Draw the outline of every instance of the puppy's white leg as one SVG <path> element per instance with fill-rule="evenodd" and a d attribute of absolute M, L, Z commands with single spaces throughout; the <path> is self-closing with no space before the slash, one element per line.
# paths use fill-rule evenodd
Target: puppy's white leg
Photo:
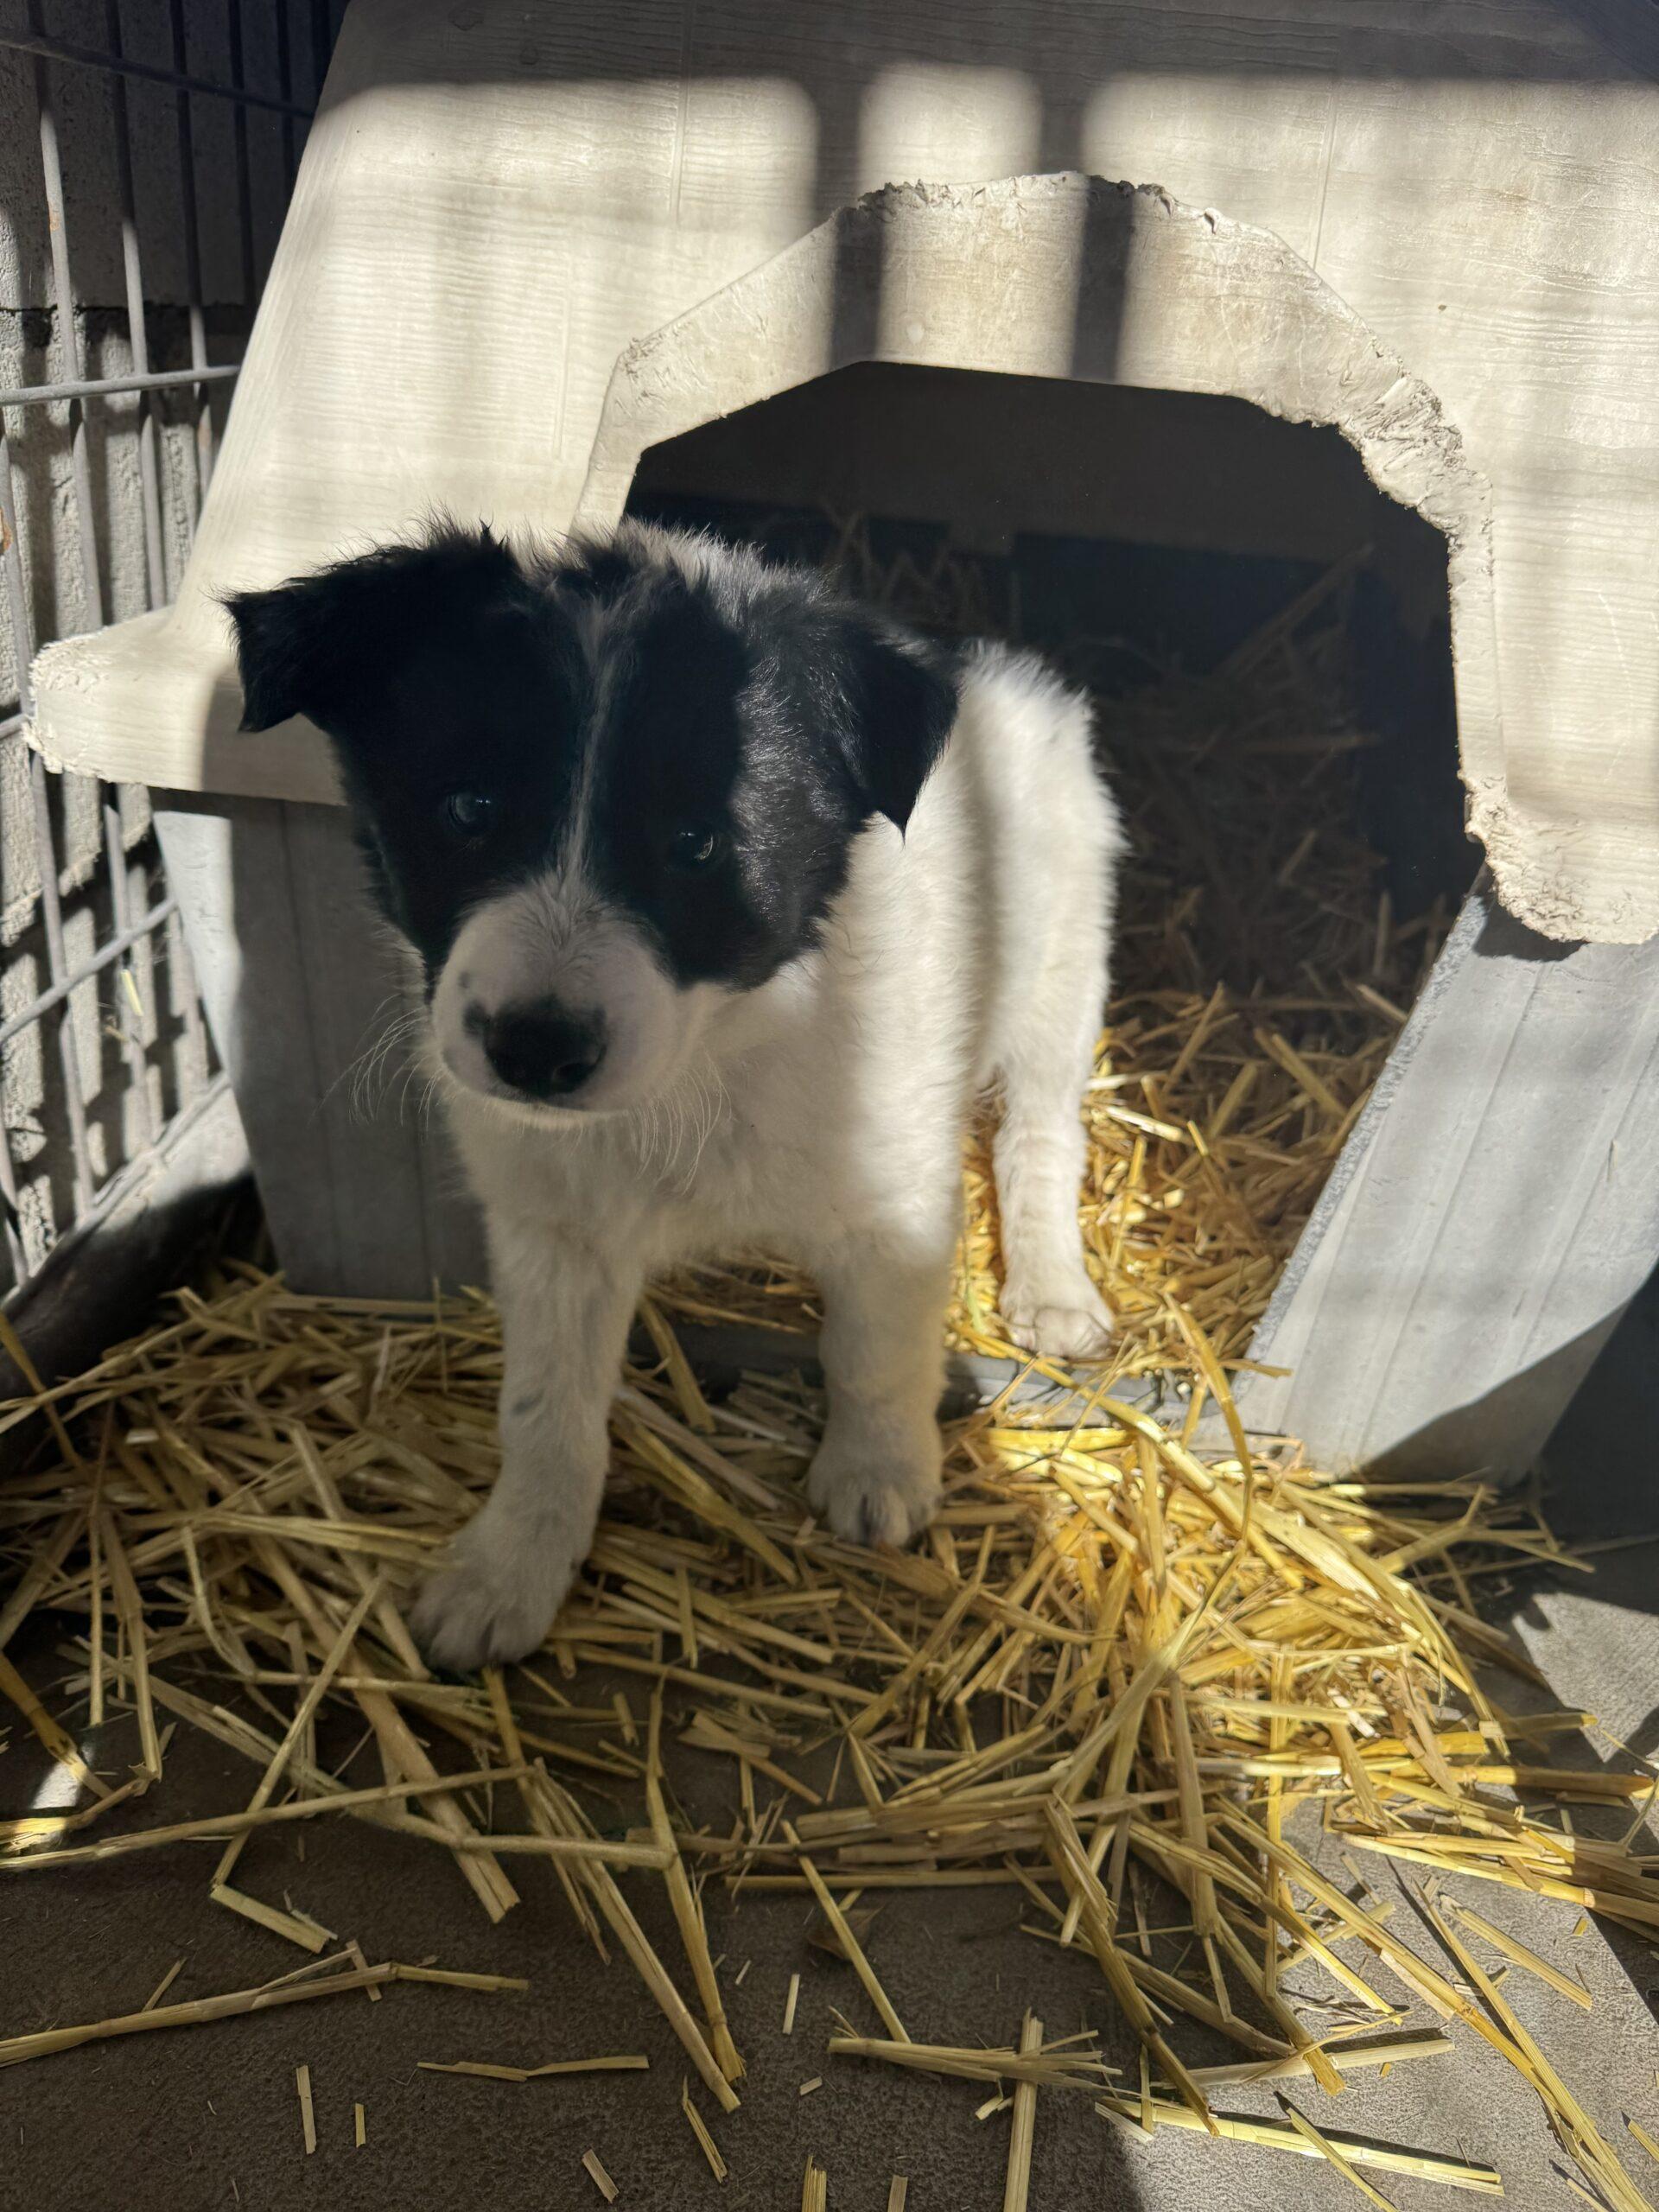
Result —
<path fill-rule="evenodd" d="M 489 1498 L 461 1532 L 417 1599 L 411 1617 L 416 1636 L 434 1663 L 460 1672 L 523 1656 L 540 1645 L 592 1543 L 608 1457 L 607 1415 L 643 1275 L 632 1255 L 552 1228 L 490 1221 L 493 1271 L 504 1332 L 504 1376 L 499 1403 L 502 1469 Z"/>
<path fill-rule="evenodd" d="M 933 1252 L 898 1255 L 879 1244 L 841 1253 L 816 1269 L 826 1306 L 820 1345 L 828 1395 L 826 1430 L 808 1477 L 809 1497 L 837 1535 L 864 1544 L 906 1544 L 931 1518 L 939 1499 L 941 1447 L 937 1414 L 944 1381 L 944 1322 L 949 1295 L 953 1237 L 945 1236 Z"/>
<path fill-rule="evenodd" d="M 1103 929 L 1096 941 L 1083 933 L 1052 954 L 1023 1013 L 1020 1033 L 1002 1065 L 1003 1112 L 993 1147 L 1005 1275 L 1001 1314 L 1013 1340 L 1028 1351 L 1061 1359 L 1088 1359 L 1105 1351 L 1114 1319 L 1086 1270 L 1077 1211 L 1087 1150 L 1080 1109 L 1105 995 L 1106 967 Z"/>

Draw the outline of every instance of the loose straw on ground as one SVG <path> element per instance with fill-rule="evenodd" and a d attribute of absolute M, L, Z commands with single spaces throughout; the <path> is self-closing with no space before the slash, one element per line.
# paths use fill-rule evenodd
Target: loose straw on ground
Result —
<path fill-rule="evenodd" d="M 1287 2122 L 1342 2177 L 1382 2212 L 1395 2212 L 1389 2202 L 1355 2166 L 1338 2146 L 1283 2095 L 1277 2100 Z"/>
<path fill-rule="evenodd" d="M 724 2183 L 730 2170 L 711 2133 L 691 2099 L 689 2082 L 683 2082 L 681 2103 L 683 2114 L 716 2182 Z"/>
<path fill-rule="evenodd" d="M 856 1978 L 887 2032 L 830 2037 L 834 2066 L 876 2062 L 1025 2091 L 1086 2088 L 1117 2124 L 1328 2156 L 1292 2123 L 1216 2113 L 1230 2084 L 1307 2081 L 1345 2099 L 1342 2132 L 1309 2123 L 1350 2166 L 1496 2192 L 1490 2164 L 1364 2142 L 1364 2095 L 1384 2067 L 1488 2046 L 1529 2087 L 1589 2188 L 1617 2212 L 1642 2203 L 1589 2111 L 1528 2031 L 1458 1930 L 1585 2005 L 1541 1952 L 1471 1912 L 1337 1886 L 1335 1853 L 1386 1874 L 1516 1890 L 1565 1930 L 1585 1910 L 1651 1937 L 1659 1905 L 1637 1832 L 1656 1785 L 1646 1762 L 1552 1765 L 1547 1739 L 1590 1727 L 1583 1713 L 1513 1714 L 1491 1685 L 1539 1679 L 1478 1602 L 1507 1575 L 1579 1570 L 1530 1504 L 1469 1479 L 1404 1486 L 1319 1468 L 1290 1441 L 1244 1435 L 1231 1395 L 1255 1327 L 1433 957 L 1445 917 L 1397 918 L 1351 823 L 1356 729 L 1332 689 L 1336 645 L 1292 624 L 1214 679 L 1165 678 L 1112 711 L 1113 743 L 1137 842 L 1125 873 L 1117 984 L 1084 1104 L 1089 1163 L 1077 1217 L 1090 1265 L 1122 1325 L 1109 1365 L 1078 1379 L 1018 1358 L 1001 1324 L 988 1121 L 970 1137 L 952 1342 L 1057 1382 L 1046 1403 L 1013 1392 L 948 1427 L 942 1512 L 912 1551 L 876 1553 L 836 1541 L 808 1511 L 802 1483 L 824 1419 L 822 1395 L 795 1370 L 817 1293 L 785 1267 L 696 1267 L 655 1287 L 613 1414 L 612 1470 L 593 1552 L 541 1656 L 474 1682 L 434 1681 L 404 1624 L 413 1589 L 493 1480 L 502 1359 L 498 1317 L 482 1297 L 329 1301 L 236 1260 L 83 1376 L 0 1409 L 0 1431 L 30 1430 L 0 1478 L 0 1547 L 18 1578 L 0 1611 L 1 1693 L 52 1761 L 60 1804 L 0 1820 L 0 1871 L 96 1885 L 102 1862 L 144 1852 L 151 1881 L 200 1880 L 200 1842 L 218 1846 L 219 1898 L 308 1948 L 326 1939 L 314 1920 L 228 1888 L 247 1838 L 296 1822 L 324 1853 L 333 1812 L 449 1861 L 493 1923 L 549 1868 L 582 1931 L 669 2023 L 717 2110 L 732 2112 L 742 2069 L 708 1940 L 708 1887 L 817 1901 L 846 1999 Z M 1069 1947 L 1135 2039 L 1140 2092 L 1118 2093 L 1094 2046 L 982 2052 L 943 2042 L 950 2021 L 899 2018 L 850 1896 L 993 1886 L 1018 1906 L 1031 1942 Z M 0 2065 L 119 2036 L 450 1973 L 359 1962 L 317 1976 L 0 2041 Z M 248 1762 L 250 1792 L 221 1817 L 169 1821 L 162 1716 Z M 681 1338 L 711 1323 L 762 1330 L 785 1363 L 705 1391 Z M 977 590 L 948 563 L 911 565 L 877 594 L 951 625 Z M 726 1820 L 688 1819 L 680 1761 L 730 1778 Z M 1346 2050 L 1332 2021 L 1393 2025 L 1402 1991 L 1433 2017 Z M 82 1692 L 105 1711 L 97 1775 L 64 1720 Z M 630 1899 L 664 1883 L 673 1948 L 659 1955 Z M 463 2058 L 429 2063 L 513 2088 L 547 2070 Z M 73 1673 L 60 1684 L 35 1656 L 48 1616 Z M 758 2045 L 796 2029 L 799 1973 Z M 1196 2065 L 1196 2033 L 1231 2047 L 1232 2063 Z M 1166 1395 L 1154 1414 L 1134 1387 L 1155 1374 Z"/>
<path fill-rule="evenodd" d="M 1496 2167 L 1447 2156 L 1400 2148 L 1325 2130 L 1325 2140 L 1351 2164 L 1483 2195 L 1502 2196 L 1504 2193 L 1501 2173 Z M 1216 2114 L 1213 2132 L 1222 2139 L 1312 2158 L 1323 2158 L 1325 2152 L 1288 2122 Z M 1204 2133 L 1203 2122 L 1185 2107 L 1156 2102 L 1150 2108 L 1154 2130 L 1166 2127 L 1190 2133 Z M 1103 2115 L 1139 2135 L 1141 2132 L 1142 2108 L 1138 2101 L 1119 2100 L 1096 2107 Z"/>
<path fill-rule="evenodd" d="M 1037 2083 L 1027 2076 L 1018 2081 L 1014 2094 L 1010 2137 L 1002 2212 L 1028 2212 L 1031 2161 L 1034 2139 Z M 1030 2057 L 1042 2050 L 1043 2024 L 1028 2012 L 1024 2020 L 1019 2050 L 1021 2056 Z"/>
<path fill-rule="evenodd" d="M 601 2072 L 649 2070 L 649 2056 L 632 2054 L 552 2061 L 530 2068 L 486 2061 L 417 2062 L 418 2070 L 443 2074 L 461 2075 L 523 2084 L 534 2080 Z"/>
<path fill-rule="evenodd" d="M 308 1981 L 264 1986 L 139 2012 L 82 2025 L 53 2028 L 0 2040 L 0 2067 L 9 2066 L 88 2043 L 127 2035 L 189 2026 L 403 1980 L 450 1980 L 474 1986 L 526 1986 L 505 1978 L 449 1975 L 393 1962 L 331 1974 Z"/>
<path fill-rule="evenodd" d="M 893 2039 L 903 2044 L 910 2039 L 842 1910 L 830 1893 L 810 1859 L 802 1854 L 799 1865 L 847 1960 L 851 1964 L 875 2009 Z M 792 2024 L 793 2003 L 798 1986 L 798 1975 L 791 1980 L 790 2021 L 786 2022 L 785 2032 Z"/>
<path fill-rule="evenodd" d="M 617 2187 L 595 2151 L 589 2149 L 583 2152 L 582 2163 L 607 2204 L 614 2202 L 618 2195 Z"/>

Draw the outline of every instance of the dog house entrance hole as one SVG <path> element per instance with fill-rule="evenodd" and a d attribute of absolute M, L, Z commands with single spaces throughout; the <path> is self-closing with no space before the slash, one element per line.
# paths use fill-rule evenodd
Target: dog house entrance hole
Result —
<path fill-rule="evenodd" d="M 1120 1275 L 1138 1251 L 1148 1302 L 1162 1283 L 1210 1274 L 1216 1295 L 1198 1300 L 1224 1353 L 1239 1357 L 1475 871 L 1458 783 L 1445 540 L 1421 517 L 1382 495 L 1336 430 L 1287 423 L 1236 398 L 874 362 L 846 367 L 646 449 L 635 473 L 627 512 L 837 569 L 849 589 L 938 634 L 996 634 L 1040 652 L 1095 695 L 1104 757 L 1135 841 L 1123 882 L 1109 1038 L 1092 1103 L 1108 1147 L 1084 1202 L 1096 1254 Z M 1162 1330 L 1149 1310 L 1122 1312 L 1132 1361 L 1155 1367 Z"/>

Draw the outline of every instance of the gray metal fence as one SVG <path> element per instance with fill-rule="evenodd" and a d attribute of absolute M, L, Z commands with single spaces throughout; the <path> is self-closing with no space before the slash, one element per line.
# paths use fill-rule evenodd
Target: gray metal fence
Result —
<path fill-rule="evenodd" d="M 0 0 L 0 1291 L 13 1298 L 206 1108 L 220 1083 L 142 788 L 50 776 L 25 743 L 29 661 L 42 643 L 164 606 L 175 591 L 209 480 L 229 393 L 345 0 Z"/>

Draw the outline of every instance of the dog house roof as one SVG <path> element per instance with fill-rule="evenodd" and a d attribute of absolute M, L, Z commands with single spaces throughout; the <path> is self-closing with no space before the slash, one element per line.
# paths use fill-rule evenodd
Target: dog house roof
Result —
<path fill-rule="evenodd" d="M 244 739 L 219 593 L 267 582 L 411 524 L 433 505 L 546 532 L 618 512 L 644 445 L 853 359 L 890 359 L 1237 394 L 1294 418 L 1335 423 L 1385 492 L 1417 507 L 1448 537 L 1462 760 L 1471 817 L 1510 908 L 1547 935 L 1633 942 L 1659 927 L 1659 482 L 1638 458 L 1655 448 L 1659 386 L 1642 371 L 1659 337 L 1650 152 L 1659 114 L 1659 31 L 1641 9 L 1543 6 L 1442 8 L 1433 39 L 1402 34 L 1388 8 L 1319 19 L 1292 0 L 1252 15 L 1051 0 L 945 17 L 857 0 L 685 10 L 585 0 L 533 16 L 504 0 L 354 0 L 310 139 L 190 565 L 175 608 L 48 648 L 36 665 L 35 738 L 54 764 L 174 787 L 318 799 L 335 790 L 315 732 Z M 1135 194 L 1083 171 L 1163 188 Z"/>

